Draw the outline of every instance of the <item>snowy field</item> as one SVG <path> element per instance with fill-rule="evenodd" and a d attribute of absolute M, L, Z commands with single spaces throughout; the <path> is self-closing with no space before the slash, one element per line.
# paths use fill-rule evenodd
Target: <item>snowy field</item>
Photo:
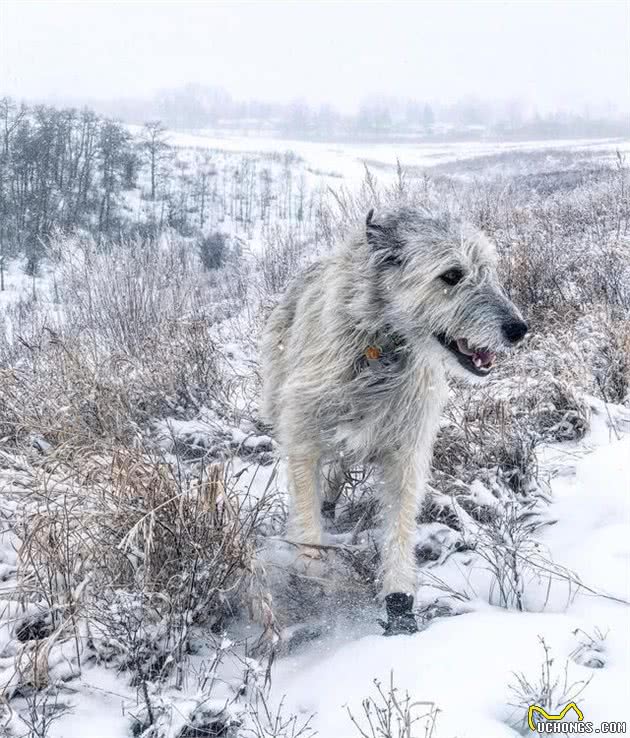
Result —
<path fill-rule="evenodd" d="M 554 523 L 534 540 L 553 564 L 580 577 L 557 578 L 551 571 L 532 572 L 525 586 L 528 600 L 525 613 L 492 606 L 492 583 L 487 566 L 472 556 L 461 555 L 427 569 L 429 584 L 436 576 L 457 594 L 453 601 L 431 586 L 420 586 L 416 598 L 426 605 L 449 603 L 449 617 L 437 618 L 421 634 L 390 639 L 364 632 L 358 639 L 346 627 L 305 653 L 278 665 L 276 686 L 297 713 L 316 715 L 312 724 L 322 736 L 352 736 L 347 710 L 360 717 L 362 700 L 368 695 L 376 696 L 373 680 L 389 685 L 391 673 L 402 696 L 407 691 L 414 701 L 428 701 L 440 710 L 432 736 L 467 738 L 510 738 L 517 734 L 511 726 L 523 715 L 511 688 L 520 672 L 535 682 L 539 677 L 544 656 L 540 638 L 551 651 L 553 679 L 558 679 L 558 701 L 567 672 L 570 683 L 588 682 L 582 697 L 576 700 L 590 722 L 629 721 L 628 700 L 630 640 L 628 622 L 630 544 L 628 534 L 630 519 L 630 436 L 616 437 L 602 403 L 594 402 L 595 422 L 590 435 L 579 445 L 548 447 L 552 502 L 545 512 Z M 612 409 L 619 434 L 630 432 L 630 412 Z M 433 722 L 433 716 L 421 721 L 412 735 L 424 736 L 422 729 Z M 430 710 L 417 710 L 418 717 Z"/>
<path fill-rule="evenodd" d="M 304 160 L 309 170 L 335 177 L 342 177 L 355 183 L 363 178 L 366 164 L 376 170 L 394 171 L 399 161 L 404 168 L 417 167 L 430 168 L 438 165 L 471 160 L 501 154 L 532 152 L 543 152 L 547 150 L 578 151 L 608 158 L 618 149 L 625 152 L 630 150 L 630 141 L 621 139 L 597 139 L 509 142 L 478 142 L 374 144 L 330 143 L 274 138 L 262 136 L 245 136 L 235 137 L 219 135 L 211 130 L 187 133 L 172 133 L 171 142 L 177 147 L 206 148 L 240 153 L 292 151 Z"/>
<path fill-rule="evenodd" d="M 185 242 L 165 237 L 149 260 L 141 248 L 106 252 L 63 236 L 38 276 L 26 277 L 20 258 L 10 261 L 0 302 L 0 725 L 0 735 L 60 738 L 242 738 L 513 738 L 528 734 L 527 707 L 544 702 L 550 713 L 575 700 L 586 721 L 624 723 L 616 735 L 630 735 L 630 300 L 627 141 L 574 141 L 408 145 L 342 145 L 245 137 L 224 138 L 203 131 L 169 136 L 190 171 L 203 159 L 219 172 L 209 219 L 242 249 L 217 271 L 205 272 Z M 369 479 L 347 487 L 325 559 L 304 566 L 284 539 L 287 497 L 284 465 L 258 417 L 257 338 L 264 315 L 292 275 L 333 243 L 372 197 L 384 205 L 396 197 L 462 209 L 486 228 L 500 246 L 507 289 L 532 315 L 533 335 L 485 390 L 455 387 L 437 446 L 429 505 L 418 521 L 416 610 L 422 630 L 413 636 L 382 637 L 375 585 L 379 529 Z M 251 173 L 252 192 L 234 208 L 234 171 Z M 135 193 L 131 208 L 150 207 Z"/>

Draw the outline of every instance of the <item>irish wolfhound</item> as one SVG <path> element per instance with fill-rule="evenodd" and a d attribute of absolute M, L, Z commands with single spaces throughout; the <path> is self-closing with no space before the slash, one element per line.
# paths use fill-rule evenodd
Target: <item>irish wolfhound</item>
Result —
<path fill-rule="evenodd" d="M 417 627 L 412 608 L 416 581 L 414 541 L 417 516 L 431 462 L 432 447 L 447 394 L 446 374 L 482 379 L 491 374 L 497 351 L 520 341 L 528 330 L 525 321 L 497 282 L 495 249 L 483 233 L 451 217 L 432 217 L 425 212 L 401 207 L 374 219 L 370 210 L 364 228 L 334 253 L 313 264 L 291 284 L 268 320 L 261 343 L 264 405 L 263 410 L 287 459 L 294 537 L 306 544 L 321 543 L 321 504 L 331 513 L 331 492 L 321 471 L 328 461 L 343 466 L 374 465 L 380 468 L 384 498 L 384 525 L 381 583 L 388 617 L 385 633 L 415 632 Z"/>

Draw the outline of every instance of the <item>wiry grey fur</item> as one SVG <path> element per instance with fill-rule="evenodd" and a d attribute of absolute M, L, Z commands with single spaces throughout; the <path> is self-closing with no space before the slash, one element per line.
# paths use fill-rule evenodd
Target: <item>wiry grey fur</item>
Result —
<path fill-rule="evenodd" d="M 495 248 L 483 234 L 466 224 L 448 217 L 435 218 L 421 211 L 401 207 L 374 220 L 370 212 L 364 227 L 331 255 L 312 265 L 291 284 L 270 317 L 261 343 L 264 402 L 263 412 L 287 458 L 295 539 L 308 543 L 321 542 L 320 504 L 327 494 L 321 464 L 331 461 L 348 465 L 375 464 L 381 468 L 385 501 L 385 525 L 382 558 L 382 593 L 415 592 L 414 537 L 417 512 L 422 499 L 440 414 L 447 396 L 446 373 L 472 376 L 434 336 L 444 333 L 448 339 L 466 338 L 472 346 L 497 350 L 510 345 L 505 333 L 505 324 L 524 324 L 519 312 L 502 291 L 497 281 Z M 463 270 L 466 276 L 456 286 L 448 286 L 439 275 L 455 268 Z M 368 346 L 379 346 L 382 355 L 376 361 L 365 357 Z"/>

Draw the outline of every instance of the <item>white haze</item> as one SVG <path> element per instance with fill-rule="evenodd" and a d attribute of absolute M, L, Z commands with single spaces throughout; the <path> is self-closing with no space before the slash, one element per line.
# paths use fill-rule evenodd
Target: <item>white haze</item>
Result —
<path fill-rule="evenodd" d="M 353 111 L 366 96 L 381 95 L 447 102 L 469 96 L 526 102 L 542 111 L 564 109 L 611 112 L 629 109 L 629 45 L 628 2 L 588 2 L 253 2 L 16 2 L 4 0 L 0 4 L 0 93 L 31 99 L 98 99 L 151 96 L 160 89 L 191 83 L 220 86 L 239 99 L 259 99 L 279 102 L 300 99 L 312 104 L 330 103 L 343 111 Z"/>

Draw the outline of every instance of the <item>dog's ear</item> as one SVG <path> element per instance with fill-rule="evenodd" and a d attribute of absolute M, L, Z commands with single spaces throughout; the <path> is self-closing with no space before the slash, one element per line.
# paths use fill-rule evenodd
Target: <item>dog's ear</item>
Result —
<path fill-rule="evenodd" d="M 380 263 L 386 265 L 399 265 L 401 262 L 401 246 L 400 242 L 396 236 L 395 230 L 391 226 L 376 223 L 373 219 L 375 209 L 371 208 L 366 217 L 366 238 L 367 242 L 372 249 L 378 253 Z"/>

